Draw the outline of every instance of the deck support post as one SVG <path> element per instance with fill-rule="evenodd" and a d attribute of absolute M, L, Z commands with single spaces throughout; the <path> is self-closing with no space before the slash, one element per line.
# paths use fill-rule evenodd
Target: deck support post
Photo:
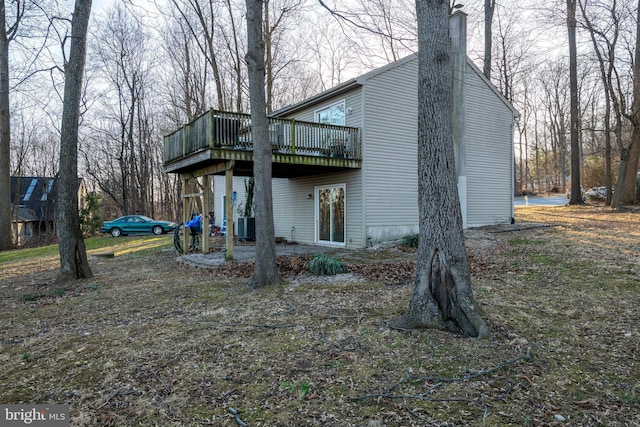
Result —
<path fill-rule="evenodd" d="M 226 250 L 225 257 L 227 261 L 233 260 L 234 231 L 233 212 L 233 175 L 234 161 L 231 160 L 226 162 L 225 173 L 225 193 L 226 204 L 225 208 L 226 216 L 225 244 Z"/>
<path fill-rule="evenodd" d="M 209 241 L 209 218 L 210 196 L 210 176 L 206 174 L 202 175 L 203 183 L 203 191 L 202 234 L 202 253 L 205 254 L 209 253 L 210 242 Z"/>
<path fill-rule="evenodd" d="M 188 231 L 187 233 L 186 224 L 189 219 L 189 201 L 186 195 L 188 193 L 189 185 L 189 178 L 184 177 L 187 175 L 181 175 L 182 179 L 182 222 L 184 226 L 184 232 L 182 238 L 182 243 L 183 253 L 186 254 L 189 252 Z"/>

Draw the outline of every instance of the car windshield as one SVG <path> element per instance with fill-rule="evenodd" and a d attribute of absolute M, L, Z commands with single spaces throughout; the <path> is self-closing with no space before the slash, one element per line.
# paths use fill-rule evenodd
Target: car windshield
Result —
<path fill-rule="evenodd" d="M 146 222 L 150 222 L 154 220 L 153 219 L 149 217 L 145 216 L 139 216 L 139 218 L 140 218 Z"/>

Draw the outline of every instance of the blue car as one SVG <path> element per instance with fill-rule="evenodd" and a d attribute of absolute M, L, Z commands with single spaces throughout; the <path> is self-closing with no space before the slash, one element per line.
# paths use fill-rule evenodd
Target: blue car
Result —
<path fill-rule="evenodd" d="M 101 233 L 109 233 L 114 237 L 118 237 L 130 234 L 152 234 L 159 235 L 174 231 L 177 226 L 176 223 L 168 221 L 158 221 L 146 216 L 138 215 L 126 215 L 111 221 L 105 221 L 101 228 Z"/>

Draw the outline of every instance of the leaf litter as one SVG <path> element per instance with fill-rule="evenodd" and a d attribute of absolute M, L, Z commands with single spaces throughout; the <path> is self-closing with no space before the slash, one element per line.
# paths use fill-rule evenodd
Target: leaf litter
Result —
<path fill-rule="evenodd" d="M 246 285 L 254 264 L 234 262 L 207 271 L 176 263 L 176 254 L 169 249 L 123 252 L 112 259 L 92 258 L 93 277 L 55 290 L 56 259 L 1 264 L 0 403 L 70 403 L 73 426 L 193 425 L 234 426 L 464 426 L 494 425 L 533 426 L 640 426 L 640 307 L 640 216 L 638 212 L 619 213 L 592 207 L 517 208 L 515 226 L 474 228 L 466 233 L 475 299 L 494 336 L 491 341 L 479 341 L 432 330 L 396 331 L 388 325 L 406 310 L 414 281 L 415 251 L 394 245 L 334 254 L 347 263 L 350 273 L 316 279 L 305 270 L 310 256 L 280 257 L 277 264 L 287 284 L 251 292 Z"/>

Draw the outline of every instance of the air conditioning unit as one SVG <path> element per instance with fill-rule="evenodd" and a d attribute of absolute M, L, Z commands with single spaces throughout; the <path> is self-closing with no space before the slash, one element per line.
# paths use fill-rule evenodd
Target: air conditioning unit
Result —
<path fill-rule="evenodd" d="M 237 225 L 237 235 L 239 240 L 255 240 L 255 217 L 239 217 Z"/>

